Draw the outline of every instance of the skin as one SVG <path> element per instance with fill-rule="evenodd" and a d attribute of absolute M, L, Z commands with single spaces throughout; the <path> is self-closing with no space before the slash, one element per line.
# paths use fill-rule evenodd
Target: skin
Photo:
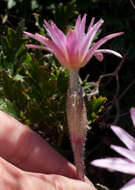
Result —
<path fill-rule="evenodd" d="M 0 190 L 25 190 L 29 189 L 36 190 L 80 190 L 95 190 L 95 188 L 91 182 L 85 177 L 85 182 L 80 181 L 76 179 L 76 174 L 75 167 L 70 163 L 62 156 L 57 152 L 43 139 L 39 135 L 34 132 L 28 127 L 24 125 L 12 117 L 3 112 L 0 111 Z"/>

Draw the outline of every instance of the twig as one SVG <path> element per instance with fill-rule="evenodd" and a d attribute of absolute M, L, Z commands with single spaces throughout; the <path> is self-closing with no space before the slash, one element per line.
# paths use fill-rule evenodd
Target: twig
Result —
<path fill-rule="evenodd" d="M 100 84 L 102 79 L 106 77 L 115 76 L 116 76 L 117 72 L 118 73 L 122 66 L 125 59 L 123 59 L 117 67 L 114 72 L 106 74 L 101 75 L 96 83 L 97 83 L 98 87 L 99 85 Z"/>
<path fill-rule="evenodd" d="M 124 91 L 120 94 L 119 99 L 119 100 L 125 95 L 135 82 L 135 79 L 133 80 L 132 81 Z"/>
<path fill-rule="evenodd" d="M 135 5 L 133 1 L 131 0 L 130 1 L 130 2 L 133 8 L 135 9 Z"/>

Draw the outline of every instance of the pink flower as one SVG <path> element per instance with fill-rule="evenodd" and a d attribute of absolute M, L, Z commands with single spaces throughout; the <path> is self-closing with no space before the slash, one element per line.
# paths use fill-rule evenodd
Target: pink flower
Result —
<path fill-rule="evenodd" d="M 111 34 L 104 37 L 98 41 L 93 44 L 93 39 L 94 41 L 97 32 L 103 23 L 103 21 L 101 18 L 97 23 L 93 24 L 95 19 L 93 17 L 86 33 L 85 32 L 86 13 L 82 19 L 78 16 L 74 29 L 70 29 L 66 36 L 52 21 L 49 25 L 45 19 L 44 22 L 44 26 L 50 38 L 48 38 L 44 36 L 37 33 L 36 34 L 32 34 L 27 32 L 24 32 L 27 36 L 32 38 L 40 42 L 43 46 L 31 44 L 27 45 L 28 48 L 38 48 L 47 50 L 54 54 L 61 64 L 70 70 L 74 69 L 78 69 L 83 66 L 87 64 L 90 59 L 94 56 L 100 61 L 104 60 L 103 59 L 103 53 L 108 53 L 113 54 L 121 58 L 122 57 L 119 53 L 109 49 L 97 49 L 109 40 L 123 34 L 122 32 Z"/>
<path fill-rule="evenodd" d="M 111 145 L 111 148 L 123 156 L 123 158 L 112 158 L 98 159 L 91 162 L 91 164 L 95 166 L 104 168 L 114 170 L 112 171 L 117 171 L 133 175 L 135 176 L 135 142 L 135 138 L 133 137 L 124 130 L 122 128 L 115 126 L 111 126 L 111 128 L 113 131 L 120 139 L 125 145 L 127 148 L 122 147 L 114 145 Z M 133 179 L 128 182 L 125 186 L 120 189 L 121 190 L 135 190 L 135 177 Z M 134 127 L 135 127 L 135 108 L 131 108 L 130 112 Z"/>

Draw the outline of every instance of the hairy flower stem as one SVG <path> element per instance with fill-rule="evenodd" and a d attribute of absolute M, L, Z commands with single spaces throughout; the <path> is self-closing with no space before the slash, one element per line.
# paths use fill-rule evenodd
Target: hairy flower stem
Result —
<path fill-rule="evenodd" d="M 84 148 L 86 136 L 87 128 L 87 117 L 85 105 L 83 95 L 83 91 L 80 85 L 79 84 L 79 78 L 78 71 L 80 70 L 71 70 L 70 73 L 70 83 L 68 91 L 67 100 L 67 117 L 69 129 L 70 136 L 72 147 L 72 151 L 73 149 L 75 163 L 77 172 L 77 176 L 80 180 L 84 181 L 84 155 L 83 157 L 84 152 Z"/>

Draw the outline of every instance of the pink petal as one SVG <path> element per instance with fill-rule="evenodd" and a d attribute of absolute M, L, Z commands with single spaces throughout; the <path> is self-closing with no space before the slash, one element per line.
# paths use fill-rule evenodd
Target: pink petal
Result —
<path fill-rule="evenodd" d="M 131 150 L 135 150 L 135 138 L 134 138 L 128 133 L 123 129 L 119 127 L 115 126 L 111 126 L 111 128 L 113 131 L 120 139 L 126 146 L 128 148 Z"/>
<path fill-rule="evenodd" d="M 47 47 L 49 50 L 49 51 L 53 53 L 62 65 L 67 67 L 68 59 L 64 53 L 54 42 L 50 40 L 50 41 L 47 42 Z"/>
<path fill-rule="evenodd" d="M 135 165 L 135 152 L 131 150 L 129 150 L 125 148 L 119 146 L 113 145 L 111 145 L 111 148 L 120 154 L 128 159 L 132 162 L 134 162 Z"/>
<path fill-rule="evenodd" d="M 94 26 L 90 28 L 90 29 L 84 38 L 83 43 L 82 41 L 82 46 L 80 50 L 80 54 L 82 61 L 84 59 L 88 52 L 88 50 L 93 40 L 93 39 L 95 36 L 98 30 L 101 26 L 103 24 L 103 20 L 101 18 Z"/>
<path fill-rule="evenodd" d="M 103 61 L 104 57 L 102 53 L 100 52 L 95 51 L 97 52 L 94 54 L 94 55 L 98 61 L 101 61 L 99 62 Z"/>
<path fill-rule="evenodd" d="M 82 19 L 81 21 L 80 14 L 78 17 L 76 22 L 74 31 L 76 32 L 77 36 L 80 36 L 81 33 L 81 37 L 83 33 L 84 34 L 85 33 L 85 29 L 86 17 L 88 15 L 84 14 L 83 18 Z"/>
<path fill-rule="evenodd" d="M 81 62 L 79 54 L 79 51 L 81 47 L 81 44 L 84 38 L 85 32 L 86 15 L 85 13 L 83 17 L 82 19 L 82 21 L 79 15 L 78 18 L 76 22 L 75 29 L 73 30 L 69 30 L 69 32 L 67 34 L 67 40 L 66 38 L 67 44 L 66 42 L 67 46 L 66 45 L 68 53 L 68 54 L 70 58 L 72 64 L 73 62 L 75 67 L 76 64 L 76 67 L 81 67 L 79 63 Z"/>
<path fill-rule="evenodd" d="M 78 16 L 75 26 L 75 29 L 68 32 L 66 36 L 65 35 L 55 24 L 54 22 L 50 22 L 52 23 L 50 25 L 45 19 L 44 22 L 44 26 L 49 35 L 51 39 L 45 37 L 39 34 L 34 35 L 27 32 L 25 32 L 26 35 L 30 37 L 35 39 L 41 43 L 45 46 L 41 46 L 30 44 L 26 47 L 31 48 L 39 48 L 47 50 L 53 53 L 61 63 L 63 65 L 67 67 L 68 69 L 79 68 L 85 65 L 94 54 L 100 61 L 103 59 L 103 53 L 112 53 L 118 56 L 121 56 L 118 53 L 111 50 L 100 50 L 100 52 L 97 51 L 98 47 L 99 47 L 109 39 L 110 39 L 119 35 L 117 34 L 113 34 L 106 37 L 108 39 L 102 38 L 104 39 L 100 40 L 89 50 L 89 47 L 93 44 L 91 44 L 94 38 L 96 33 L 103 22 L 101 18 L 95 25 L 94 22 L 94 18 L 92 18 L 91 22 L 88 28 L 87 34 L 85 34 L 86 13 L 83 17 L 82 20 L 80 16 Z"/>
<path fill-rule="evenodd" d="M 103 23 L 104 22 L 103 19 L 101 19 L 96 23 L 95 24 L 95 25 L 90 28 L 89 29 L 86 36 L 86 40 L 89 45 L 90 46 L 98 30 L 101 26 Z M 94 22 L 94 21 L 93 20 L 93 22 Z M 85 43 L 86 43 L 86 42 L 85 41 Z"/>
<path fill-rule="evenodd" d="M 52 41 L 48 41 L 47 44 L 47 46 L 43 46 L 31 44 L 26 45 L 27 48 L 32 48 L 43 49 L 49 51 L 54 54 L 59 61 L 63 66 L 67 67 L 67 62 L 66 58 L 63 54 L 63 53 Z"/>
<path fill-rule="evenodd" d="M 44 46 L 37 45 L 31 44 L 27 44 L 26 47 L 29 48 L 35 48 L 33 49 L 37 48 L 35 49 L 42 49 L 47 50 L 49 49 Z"/>
<path fill-rule="evenodd" d="M 74 30 L 70 30 L 67 35 L 67 50 L 71 65 L 76 67 L 80 66 L 79 62 L 80 64 L 78 48 L 79 43 L 76 37 L 75 31 Z"/>
<path fill-rule="evenodd" d="M 96 52 L 105 53 L 112 54 L 120 58 L 122 58 L 122 55 L 119 53 L 115 51 L 108 49 L 99 49 L 94 52 L 98 53 Z"/>
<path fill-rule="evenodd" d="M 63 41 L 63 37 L 62 40 L 59 34 L 58 36 L 56 29 L 55 31 L 56 27 L 54 30 L 54 25 L 52 21 L 50 26 L 46 20 L 44 20 L 45 25 L 44 26 L 49 35 L 54 43 L 60 48 L 63 49 L 64 48 L 65 50 L 65 45 L 64 47 L 65 43 Z"/>
<path fill-rule="evenodd" d="M 75 30 L 78 31 L 80 27 L 81 19 L 80 15 L 79 15 L 76 22 L 75 26 Z"/>
<path fill-rule="evenodd" d="M 45 45 L 47 44 L 45 43 L 47 43 L 49 39 L 44 36 L 37 33 L 35 35 L 35 39 L 41 43 Z"/>
<path fill-rule="evenodd" d="M 32 33 L 24 32 L 25 35 L 27 35 L 28 37 L 30 37 L 40 42 L 41 43 L 45 45 L 48 44 L 48 43 L 50 40 L 47 38 L 37 33 L 36 34 L 31 34 Z M 32 44 L 32 46 L 31 46 L 31 44 L 30 45 L 28 45 L 28 48 L 38 48 L 38 49 L 40 48 L 43 49 L 46 48 L 46 49 L 49 49 L 47 47 L 45 47 L 44 46 L 42 47 L 42 46 L 39 46 L 39 45 L 34 45 Z M 33 47 L 32 47 L 33 46 Z M 44 47 L 44 48 L 43 47 Z"/>
<path fill-rule="evenodd" d="M 35 39 L 35 35 L 28 32 L 24 32 L 25 35 L 34 39 Z"/>
<path fill-rule="evenodd" d="M 103 159 L 98 159 L 91 162 L 92 165 L 103 168 L 114 171 L 117 171 L 129 174 L 135 175 L 135 164 L 126 159 L 120 158 L 107 158 Z"/>
<path fill-rule="evenodd" d="M 74 48 L 76 47 L 76 43 L 75 42 L 77 41 L 75 31 L 73 30 L 69 30 L 68 34 L 67 35 L 67 40 L 66 38 L 67 42 L 67 48 L 72 51 L 71 48 L 75 49 Z"/>
<path fill-rule="evenodd" d="M 85 34 L 85 27 L 86 19 L 86 15 L 85 13 L 82 19 L 83 20 L 80 20 L 79 26 L 77 23 L 77 27 L 75 27 L 74 31 L 76 35 L 76 39 L 77 41 L 76 44 L 77 42 L 76 46 L 78 47 L 78 51 L 80 49 L 82 41 L 83 41 Z"/>
<path fill-rule="evenodd" d="M 95 19 L 95 18 L 94 16 L 91 20 L 90 24 L 88 28 L 88 31 L 91 30 L 92 25 L 93 26 Z"/>
<path fill-rule="evenodd" d="M 85 13 L 80 24 L 80 31 L 78 31 L 82 34 L 86 33 L 85 32 L 85 28 L 86 18 L 87 15 Z"/>
<path fill-rule="evenodd" d="M 66 37 L 64 33 L 52 22 L 51 21 L 51 25 L 53 29 L 56 33 L 57 37 L 61 40 L 62 44 L 63 42 L 65 46 L 66 38 Z"/>
<path fill-rule="evenodd" d="M 108 35 L 101 39 L 92 46 L 88 52 L 83 62 L 83 65 L 85 65 L 92 57 L 97 49 L 109 40 L 118 36 L 122 35 L 124 33 L 122 32 L 118 32 L 120 33 L 116 33 Z"/>
<path fill-rule="evenodd" d="M 131 117 L 133 122 L 134 128 L 135 126 L 135 108 L 131 108 L 130 111 Z"/>
<path fill-rule="evenodd" d="M 126 185 L 125 185 L 119 190 L 135 190 L 135 178 L 133 178 L 133 179 L 129 181 Z"/>
<path fill-rule="evenodd" d="M 49 25 L 44 19 L 45 24 L 45 28 L 52 39 L 52 40 L 61 51 L 64 57 L 65 55 L 66 59 L 68 59 L 68 55 L 66 47 L 66 38 L 63 32 L 57 28 L 55 24 L 52 22 L 51 21 L 51 25 Z M 60 58 L 58 59 L 64 59 L 62 58 L 58 57 Z"/>
<path fill-rule="evenodd" d="M 54 35 L 55 37 L 54 31 L 53 31 L 51 26 L 45 19 L 44 21 L 44 26 L 48 34 L 51 38 L 53 40 L 55 40 Z"/>

